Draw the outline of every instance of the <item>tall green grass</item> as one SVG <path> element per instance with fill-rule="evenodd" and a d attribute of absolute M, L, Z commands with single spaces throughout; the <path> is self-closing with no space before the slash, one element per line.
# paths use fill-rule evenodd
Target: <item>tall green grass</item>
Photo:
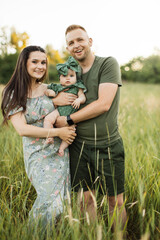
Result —
<path fill-rule="evenodd" d="M 119 115 L 119 128 L 124 142 L 126 158 L 126 166 L 125 171 L 126 175 L 125 188 L 125 204 L 128 218 L 127 227 L 128 234 L 127 239 L 151 239 L 156 240 L 160 239 L 160 95 L 160 85 L 156 85 L 125 83 L 121 90 L 121 99 Z M 22 146 L 21 138 L 17 134 L 11 125 L 8 127 L 1 127 L 0 130 L 0 221 L 0 239 L 11 239 L 15 240 L 20 239 L 32 239 L 36 240 L 41 239 L 72 239 L 74 240 L 79 239 L 83 240 L 90 239 L 122 239 L 122 234 L 118 229 L 114 235 L 111 231 L 111 223 L 114 221 L 108 217 L 108 207 L 107 200 L 100 195 L 96 201 L 97 209 L 99 214 L 95 223 L 91 223 L 87 213 L 84 217 L 77 205 L 77 200 L 75 195 L 71 195 L 71 200 L 65 205 L 64 213 L 59 222 L 51 227 L 44 235 L 39 227 L 35 227 L 31 230 L 27 225 L 28 213 L 31 208 L 36 197 L 36 193 L 29 181 L 24 170 Z"/>

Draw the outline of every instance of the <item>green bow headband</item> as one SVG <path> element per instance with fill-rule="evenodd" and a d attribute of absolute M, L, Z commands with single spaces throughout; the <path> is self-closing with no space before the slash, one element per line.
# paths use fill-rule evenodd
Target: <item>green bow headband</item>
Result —
<path fill-rule="evenodd" d="M 70 69 L 76 72 L 79 72 L 78 64 L 74 58 L 70 56 L 67 61 L 63 64 L 57 64 L 56 66 L 59 76 L 62 75 L 66 76 L 68 74 L 68 70 Z"/>

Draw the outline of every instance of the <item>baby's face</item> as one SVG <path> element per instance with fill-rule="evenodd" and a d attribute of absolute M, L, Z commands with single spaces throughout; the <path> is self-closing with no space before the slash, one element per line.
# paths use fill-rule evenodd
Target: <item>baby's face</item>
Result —
<path fill-rule="evenodd" d="M 60 84 L 63 86 L 68 86 L 76 83 L 77 79 L 76 78 L 76 72 L 70 69 L 69 68 L 68 73 L 66 76 L 62 75 L 60 75 Z"/>

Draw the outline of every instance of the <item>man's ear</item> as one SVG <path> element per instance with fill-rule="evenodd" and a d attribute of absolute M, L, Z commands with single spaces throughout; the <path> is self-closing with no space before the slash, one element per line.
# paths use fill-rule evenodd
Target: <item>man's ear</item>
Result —
<path fill-rule="evenodd" d="M 91 47 L 93 43 L 93 39 L 91 38 L 89 38 L 89 46 Z"/>

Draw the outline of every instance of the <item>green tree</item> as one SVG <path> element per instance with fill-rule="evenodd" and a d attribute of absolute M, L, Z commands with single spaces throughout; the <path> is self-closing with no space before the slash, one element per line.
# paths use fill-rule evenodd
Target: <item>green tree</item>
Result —
<path fill-rule="evenodd" d="M 160 83 L 160 55 L 156 54 L 158 55 L 152 55 L 146 58 L 140 57 L 134 58 L 126 64 L 121 66 L 122 79 L 124 80 L 137 82 L 152 83 Z"/>
<path fill-rule="evenodd" d="M 142 57 L 137 57 L 139 58 L 134 58 L 126 64 L 122 66 L 121 67 L 122 78 L 123 80 L 134 81 L 140 81 L 140 73 L 143 67 L 143 62 L 144 58 Z"/>
<path fill-rule="evenodd" d="M 146 82 L 153 83 L 160 83 L 160 55 L 154 55 L 150 56 L 148 58 L 144 59 L 144 66 L 142 70 L 142 74 L 141 75 L 143 76 L 143 80 Z"/>
<path fill-rule="evenodd" d="M 0 58 L 0 84 L 6 84 L 8 82 L 12 75 L 15 68 L 16 62 L 18 57 L 18 53 L 14 53 L 16 54 L 6 54 L 2 57 L 1 55 Z"/>
<path fill-rule="evenodd" d="M 0 55 L 3 56 L 7 54 L 8 53 L 8 49 L 10 45 L 10 43 L 7 33 L 7 29 L 8 31 L 7 27 L 3 27 L 1 28 L 0 29 Z"/>
<path fill-rule="evenodd" d="M 46 51 L 49 62 L 49 64 L 55 65 L 59 63 L 63 63 L 64 61 L 64 60 L 60 54 L 58 50 L 53 49 L 52 45 L 48 45 L 50 44 L 46 45 L 45 49 Z"/>
<path fill-rule="evenodd" d="M 54 49 L 53 46 L 48 44 L 45 48 L 47 55 L 49 63 L 48 76 L 49 74 L 49 82 L 58 82 L 59 80 L 59 78 L 58 73 L 56 68 L 56 64 L 60 63 L 64 63 L 67 59 L 69 55 L 67 51 L 66 51 L 63 46 L 61 51 L 59 51 Z"/>
<path fill-rule="evenodd" d="M 17 33 L 15 29 L 14 28 L 10 29 L 9 29 L 6 27 L 2 27 L 0 30 L 0 84 L 6 84 L 9 80 L 15 68 L 17 59 L 19 52 L 20 51 L 28 44 L 28 40 L 29 38 L 28 34 L 24 32 L 22 33 Z"/>
<path fill-rule="evenodd" d="M 66 60 L 67 62 L 67 60 L 70 55 L 69 53 L 63 45 L 62 48 L 62 56 L 65 62 Z"/>
<path fill-rule="evenodd" d="M 11 28 L 10 43 L 13 48 L 18 52 L 19 52 L 28 45 L 29 36 L 28 35 L 26 32 L 20 33 L 15 30 L 15 28 Z"/>
<path fill-rule="evenodd" d="M 55 65 L 51 64 L 49 64 L 48 71 L 48 83 L 51 82 L 58 83 L 59 82 L 59 78 L 57 70 Z"/>

